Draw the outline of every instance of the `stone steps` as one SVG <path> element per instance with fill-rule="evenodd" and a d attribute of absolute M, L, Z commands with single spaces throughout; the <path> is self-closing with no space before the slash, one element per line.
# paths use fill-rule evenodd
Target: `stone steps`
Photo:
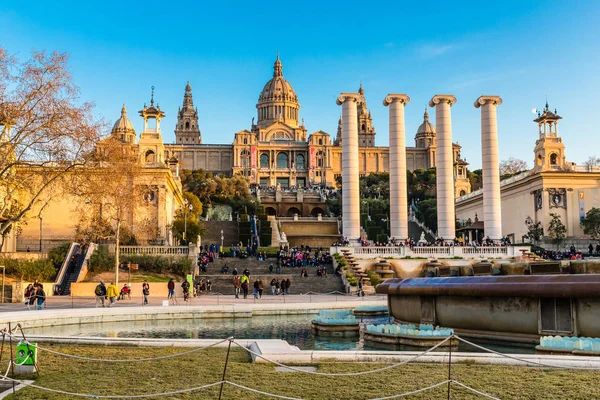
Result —
<path fill-rule="evenodd" d="M 343 285 L 341 279 L 338 277 L 330 275 L 328 278 L 312 276 L 303 279 L 299 274 L 259 274 L 255 275 L 251 273 L 250 278 L 250 285 L 249 292 L 253 293 L 253 284 L 255 280 L 259 279 L 263 281 L 264 294 L 271 294 L 270 282 L 273 278 L 281 280 L 290 278 L 290 294 L 304 294 L 309 292 L 320 293 L 329 293 L 335 291 L 343 292 Z M 233 277 L 230 273 L 229 275 L 201 275 L 201 278 L 210 279 L 212 286 L 212 292 L 227 295 L 234 294 Z"/>

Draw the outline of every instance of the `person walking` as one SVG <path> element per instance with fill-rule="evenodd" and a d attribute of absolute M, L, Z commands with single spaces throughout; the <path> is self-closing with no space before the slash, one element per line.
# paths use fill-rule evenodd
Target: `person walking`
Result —
<path fill-rule="evenodd" d="M 113 282 L 111 282 L 108 286 L 106 290 L 106 295 L 109 299 L 109 303 L 108 307 L 112 307 L 115 303 L 118 296 L 119 295 L 117 287 L 115 286 Z"/>
<path fill-rule="evenodd" d="M 174 298 L 174 295 L 175 283 L 173 278 L 171 278 L 168 283 L 168 299 Z"/>
<path fill-rule="evenodd" d="M 281 285 L 279 279 L 277 279 L 275 283 L 276 293 L 278 296 L 280 293 L 280 289 Z"/>
<path fill-rule="evenodd" d="M 254 299 L 258 299 L 259 288 L 258 281 L 259 280 L 255 280 L 253 284 L 253 289 L 254 287 L 253 294 Z"/>
<path fill-rule="evenodd" d="M 288 296 L 290 294 L 290 290 L 291 282 L 289 278 L 288 277 L 285 281 L 285 292 Z"/>
<path fill-rule="evenodd" d="M 24 294 L 25 300 L 24 302 L 27 309 L 30 310 L 31 305 L 33 305 L 35 298 L 35 289 L 32 284 L 29 284 L 25 290 Z"/>
<path fill-rule="evenodd" d="M 190 284 L 187 279 L 184 279 L 184 280 L 181 285 L 183 293 L 184 301 L 187 302 L 189 297 L 190 285 Z"/>
<path fill-rule="evenodd" d="M 104 281 L 100 281 L 100 283 L 96 286 L 95 290 L 95 294 L 96 308 L 98 307 L 101 302 L 103 308 L 105 307 L 106 291 L 106 287 L 103 282 Z"/>
<path fill-rule="evenodd" d="M 358 285 L 357 296 L 359 296 L 360 298 L 361 294 L 364 298 L 363 284 L 363 280 L 361 277 L 358 282 Z"/>
<path fill-rule="evenodd" d="M 259 297 L 261 300 L 263 293 L 263 291 L 264 289 L 262 280 L 259 279 L 258 284 L 258 291 Z"/>
<path fill-rule="evenodd" d="M 236 275 L 234 278 L 233 282 L 235 290 L 235 298 L 239 300 L 239 296 L 241 287 L 241 281 L 240 277 Z"/>
<path fill-rule="evenodd" d="M 36 290 L 35 291 L 34 298 L 37 306 L 36 307 L 37 310 L 41 310 L 45 301 L 46 296 L 42 286 L 38 286 Z"/>
<path fill-rule="evenodd" d="M 243 293 L 243 298 L 246 299 L 248 294 L 249 286 L 249 280 L 248 276 L 244 275 L 242 275 L 241 280 L 241 286 Z"/>
<path fill-rule="evenodd" d="M 143 301 L 143 305 L 147 305 L 148 303 L 148 297 L 150 293 L 150 288 L 149 283 L 145 280 L 144 279 L 142 287 Z"/>
<path fill-rule="evenodd" d="M 276 293 L 276 280 L 277 279 L 273 278 L 270 283 L 271 291 L 272 291 L 272 295 L 275 295 Z"/>

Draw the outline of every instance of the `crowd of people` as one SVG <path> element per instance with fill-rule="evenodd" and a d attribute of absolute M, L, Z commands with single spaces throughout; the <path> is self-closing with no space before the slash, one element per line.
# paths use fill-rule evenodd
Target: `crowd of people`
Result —
<path fill-rule="evenodd" d="M 449 247 L 453 246 L 458 247 L 473 247 L 475 248 L 484 246 L 487 247 L 510 246 L 512 241 L 507 237 L 504 237 L 499 240 L 493 240 L 488 237 L 483 238 L 480 240 L 474 240 L 470 241 L 466 238 L 458 237 L 451 239 L 438 238 L 433 241 L 428 241 L 423 238 L 416 240 L 412 237 L 404 240 L 388 237 L 388 240 L 384 242 L 372 241 L 362 238 L 355 243 L 363 247 L 369 246 L 382 247 Z M 331 246 L 342 247 L 350 246 L 353 244 L 347 237 L 342 237 Z"/>

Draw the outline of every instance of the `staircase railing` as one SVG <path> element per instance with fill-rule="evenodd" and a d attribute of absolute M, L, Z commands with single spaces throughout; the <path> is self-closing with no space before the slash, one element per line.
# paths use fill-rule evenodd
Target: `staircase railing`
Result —
<path fill-rule="evenodd" d="M 55 283 L 58 284 L 62 285 L 62 282 L 64 278 L 70 262 L 73 255 L 77 250 L 80 244 L 73 242 L 70 246 L 67 254 L 58 273 L 56 278 Z"/>
<path fill-rule="evenodd" d="M 412 207 L 412 205 L 411 204 L 411 208 L 409 211 L 409 221 L 416 223 L 422 230 L 433 238 L 437 238 L 437 233 L 434 232 L 421 221 L 416 217 L 416 213 Z"/>
<path fill-rule="evenodd" d="M 91 256 L 97 248 L 97 244 L 93 243 L 90 243 L 86 251 L 85 256 L 82 261 L 77 278 L 76 282 L 79 282 L 84 280 L 87 275 L 88 271 L 89 261 Z"/>

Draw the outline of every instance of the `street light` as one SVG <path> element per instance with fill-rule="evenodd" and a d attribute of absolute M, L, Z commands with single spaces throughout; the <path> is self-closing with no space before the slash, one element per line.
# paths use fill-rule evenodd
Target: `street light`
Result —
<path fill-rule="evenodd" d="M 5 301 L 4 294 L 5 296 L 5 266 L 1 265 L 0 264 L 0 268 L 2 268 L 2 301 L 0 302 L 4 303 Z"/>
<path fill-rule="evenodd" d="M 223 241 L 224 239 L 223 230 L 221 230 L 221 250 L 223 247 Z"/>
<path fill-rule="evenodd" d="M 193 209 L 193 205 L 191 204 L 188 205 L 189 202 L 188 199 L 184 199 L 185 208 L 180 206 L 180 212 L 184 212 L 184 229 L 183 240 L 187 242 L 187 214 L 189 208 L 190 213 Z"/>

